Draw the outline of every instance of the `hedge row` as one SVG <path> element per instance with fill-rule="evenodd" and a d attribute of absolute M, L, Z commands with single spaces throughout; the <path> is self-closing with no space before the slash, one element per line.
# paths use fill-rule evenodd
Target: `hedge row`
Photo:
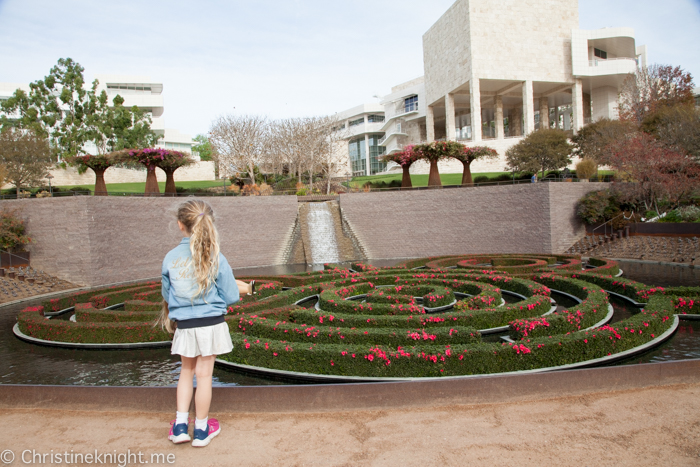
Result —
<path fill-rule="evenodd" d="M 104 293 L 108 292 L 119 291 L 136 287 L 142 287 L 154 285 L 160 288 L 160 283 L 151 281 L 135 285 L 133 284 L 114 286 L 97 291 L 90 291 L 78 292 L 59 298 L 50 299 L 42 302 L 42 308 L 49 312 L 55 312 L 74 306 L 78 303 L 86 302 L 90 301 L 92 297 L 99 293 Z"/>
<path fill-rule="evenodd" d="M 168 341 L 173 337 L 159 328 L 153 326 L 152 321 L 114 322 L 100 322 L 74 323 L 70 321 L 54 319 L 48 320 L 43 317 L 43 307 L 30 307 L 19 313 L 18 324 L 21 331 L 28 336 L 46 340 L 66 342 L 85 343 L 130 343 Z"/>
<path fill-rule="evenodd" d="M 550 336 L 574 332 L 593 326 L 602 320 L 609 312 L 607 295 L 603 289 L 597 289 L 595 285 L 575 279 L 567 278 L 552 274 L 539 275 L 537 279 L 550 287 L 573 295 L 582 300 L 580 304 L 552 314 L 548 316 L 532 319 L 516 320 L 510 323 L 510 337 L 516 341 L 528 337 Z"/>
<path fill-rule="evenodd" d="M 667 330 L 672 323 L 673 306 L 669 297 L 658 300 L 645 312 L 611 326 L 605 326 L 594 331 L 581 331 L 564 335 L 526 340 L 511 344 L 431 345 L 402 346 L 329 344 L 310 344 L 306 342 L 285 342 L 237 333 L 233 333 L 234 349 L 231 353 L 219 357 L 231 362 L 278 369 L 319 374 L 376 377 L 433 377 L 493 373 L 531 369 L 569 364 L 602 357 L 633 348 L 650 341 Z"/>

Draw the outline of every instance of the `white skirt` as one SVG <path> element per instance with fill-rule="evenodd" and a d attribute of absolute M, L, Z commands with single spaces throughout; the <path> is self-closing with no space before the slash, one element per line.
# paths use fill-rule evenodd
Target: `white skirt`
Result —
<path fill-rule="evenodd" d="M 186 329 L 176 329 L 173 339 L 170 353 L 192 358 L 199 356 L 221 355 L 232 351 L 233 346 L 227 322 L 223 322 L 212 326 L 201 327 Z"/>

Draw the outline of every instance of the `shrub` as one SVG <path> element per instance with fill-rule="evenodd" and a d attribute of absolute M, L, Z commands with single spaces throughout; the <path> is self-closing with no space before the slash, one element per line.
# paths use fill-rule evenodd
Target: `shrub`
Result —
<path fill-rule="evenodd" d="M 32 239 L 26 235 L 26 228 L 24 222 L 20 217 L 19 211 L 11 209 L 3 209 L 0 213 L 0 249 L 11 252 L 21 250 L 23 246 L 31 243 Z"/>
<path fill-rule="evenodd" d="M 596 174 L 597 170 L 597 165 L 593 159 L 588 158 L 584 158 L 576 164 L 576 174 L 579 179 L 590 179 Z"/>

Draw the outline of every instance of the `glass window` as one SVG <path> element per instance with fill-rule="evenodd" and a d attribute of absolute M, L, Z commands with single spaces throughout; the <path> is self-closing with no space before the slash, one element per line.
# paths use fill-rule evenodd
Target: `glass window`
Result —
<path fill-rule="evenodd" d="M 418 97 L 419 96 L 416 95 L 405 98 L 404 103 L 404 111 L 407 112 L 417 111 L 418 109 Z"/>
<path fill-rule="evenodd" d="M 607 52 L 600 49 L 594 48 L 594 56 L 603 59 L 607 59 Z"/>
<path fill-rule="evenodd" d="M 385 146 L 379 146 L 379 141 L 382 136 L 380 135 L 369 135 L 370 166 L 370 174 L 373 175 L 380 172 L 384 171 L 386 168 L 386 162 L 379 160 L 379 157 L 384 154 L 385 150 Z"/>
<path fill-rule="evenodd" d="M 372 123 L 379 122 L 383 122 L 385 121 L 385 117 L 381 115 L 377 115 L 373 114 L 372 115 L 368 115 L 368 122 Z"/>
<path fill-rule="evenodd" d="M 359 125 L 364 123 L 364 117 L 358 119 L 349 121 L 349 126 L 354 126 Z"/>
<path fill-rule="evenodd" d="M 364 137 L 349 141 L 349 153 L 353 175 L 356 176 L 366 175 L 366 157 L 365 142 Z"/>

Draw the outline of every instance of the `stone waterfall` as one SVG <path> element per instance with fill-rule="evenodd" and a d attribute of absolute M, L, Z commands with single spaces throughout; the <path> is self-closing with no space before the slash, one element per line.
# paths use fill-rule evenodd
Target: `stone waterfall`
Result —
<path fill-rule="evenodd" d="M 311 260 L 313 264 L 336 263 L 340 261 L 340 256 L 336 237 L 334 220 L 331 211 L 326 203 L 310 203 L 307 218 L 309 241 L 311 252 Z"/>

